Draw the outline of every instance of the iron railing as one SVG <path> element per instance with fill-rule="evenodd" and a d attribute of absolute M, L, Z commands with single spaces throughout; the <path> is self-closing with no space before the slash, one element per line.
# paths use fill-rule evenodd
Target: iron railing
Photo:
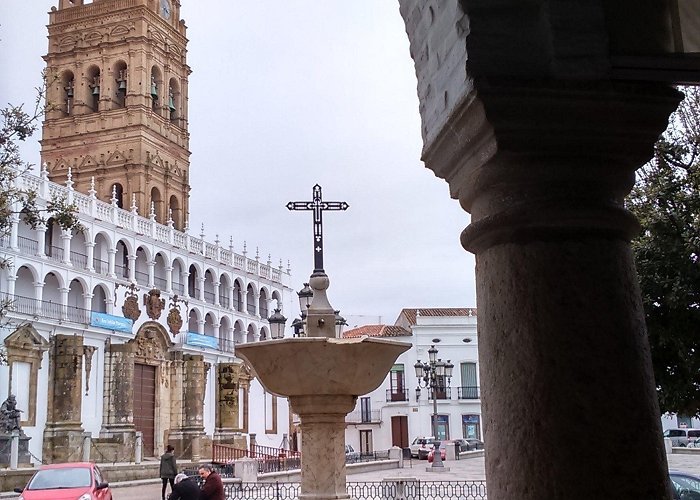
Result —
<path fill-rule="evenodd" d="M 486 481 L 406 481 L 358 482 L 346 482 L 346 491 L 350 497 L 359 500 L 390 500 L 394 499 L 419 500 L 486 500 Z M 298 498 L 301 492 L 299 483 L 284 482 L 256 483 L 229 483 L 224 485 L 226 499 L 250 499 L 281 500 L 294 499 Z"/>
<path fill-rule="evenodd" d="M 142 286 L 146 286 L 148 285 L 149 277 L 147 272 L 146 272 L 135 270 L 134 275 L 137 283 Z"/>
<path fill-rule="evenodd" d="M 215 294 L 216 293 L 205 290 L 204 293 L 204 300 L 209 304 L 214 304 L 215 300 Z"/>
<path fill-rule="evenodd" d="M 64 252 L 63 248 L 58 247 L 54 246 L 49 246 L 46 253 L 47 257 L 51 260 L 62 262 L 63 260 Z"/>
<path fill-rule="evenodd" d="M 154 276 L 154 286 L 160 290 L 163 291 L 167 289 L 167 279 L 165 278 L 158 277 Z"/>
<path fill-rule="evenodd" d="M 480 399 L 480 390 L 479 386 L 463 386 L 458 388 L 458 399 Z"/>
<path fill-rule="evenodd" d="M 108 262 L 95 257 L 94 259 L 93 257 L 93 266 L 95 270 L 96 273 L 106 276 L 109 272 L 109 267 Z"/>
<path fill-rule="evenodd" d="M 15 295 L 12 296 L 4 294 L 2 300 L 10 302 L 8 309 L 19 314 L 34 316 L 40 316 L 47 319 L 60 320 L 67 320 L 75 323 L 86 324 L 90 324 L 90 310 L 75 306 L 63 305 L 59 303 Z"/>
<path fill-rule="evenodd" d="M 401 390 L 394 388 L 386 390 L 386 402 L 397 402 L 408 401 L 408 390 Z"/>
<path fill-rule="evenodd" d="M 439 400 L 447 400 L 451 399 L 451 388 L 449 387 L 446 388 L 442 387 L 434 390 L 432 389 L 430 390 L 429 397 L 430 400 L 436 399 Z"/>

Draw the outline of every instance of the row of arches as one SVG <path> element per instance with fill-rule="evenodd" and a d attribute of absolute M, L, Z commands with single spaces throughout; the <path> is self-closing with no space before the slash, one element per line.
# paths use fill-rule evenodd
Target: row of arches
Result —
<path fill-rule="evenodd" d="M 280 291 L 237 275 L 233 272 L 216 267 L 178 255 L 173 256 L 162 250 L 156 251 L 148 245 L 139 245 L 125 238 L 117 239 L 114 243 L 108 233 L 100 231 L 92 239 L 89 231 L 79 232 L 66 232 L 50 219 L 45 227 L 41 226 L 35 230 L 23 223 L 18 226 L 18 248 L 30 255 L 40 256 L 82 270 L 116 280 L 125 280 L 144 289 L 156 288 L 168 294 L 178 295 L 184 299 L 203 303 L 265 319 L 271 315 L 271 301 L 281 305 L 282 299 Z"/>
<path fill-rule="evenodd" d="M 104 73 L 97 64 L 88 65 L 85 71 L 79 75 L 68 69 L 60 72 L 59 81 L 59 86 L 65 105 L 63 112 L 67 116 L 93 113 L 103 110 L 125 108 L 128 104 L 127 100 L 130 78 L 128 65 L 122 60 L 118 60 Z M 176 121 L 184 114 L 182 107 L 184 102 L 180 83 L 178 78 L 174 76 L 167 78 L 159 65 L 153 65 L 148 73 L 149 83 L 147 91 L 150 99 L 152 110 L 157 114 L 172 121 Z M 81 103 L 83 107 L 76 107 L 76 103 Z"/>
<path fill-rule="evenodd" d="M 17 312 L 60 321 L 64 320 L 84 324 L 90 324 L 90 313 L 94 312 L 118 315 L 116 309 L 119 305 L 116 301 L 116 295 L 109 284 L 102 282 L 91 287 L 84 279 L 76 277 L 69 281 L 58 271 L 48 271 L 42 277 L 33 266 L 26 264 L 19 267 L 14 275 L 8 276 L 14 308 Z M 269 328 L 253 321 L 237 318 L 230 314 L 210 310 L 197 304 L 190 304 L 184 312 L 186 331 L 216 338 L 221 350 L 232 352 L 236 344 L 254 342 L 271 338 Z"/>

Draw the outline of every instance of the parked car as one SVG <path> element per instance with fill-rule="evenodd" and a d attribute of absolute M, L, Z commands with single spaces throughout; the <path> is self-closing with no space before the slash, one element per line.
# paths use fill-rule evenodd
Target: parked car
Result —
<path fill-rule="evenodd" d="M 700 438 L 700 429 L 688 428 L 680 428 L 678 429 L 666 429 L 663 434 L 663 438 L 670 438 L 672 446 L 679 447 L 686 447 L 689 443 L 693 443 Z"/>
<path fill-rule="evenodd" d="M 673 500 L 700 500 L 700 477 L 688 473 L 677 471 L 670 471 L 669 473 L 673 491 Z"/>
<path fill-rule="evenodd" d="M 411 453 L 411 457 L 414 458 L 427 458 L 428 451 L 432 448 L 435 437 L 418 437 L 413 440 L 410 446 Z M 423 457 L 420 455 L 424 455 Z"/>
<path fill-rule="evenodd" d="M 446 442 L 442 441 L 439 446 L 440 458 L 444 461 L 446 457 L 446 447 L 445 449 Z M 435 450 L 434 446 L 428 453 L 427 457 L 428 463 L 432 463 L 434 459 Z"/>
<path fill-rule="evenodd" d="M 355 463 L 359 461 L 360 461 L 360 453 L 354 450 L 353 446 L 346 443 L 345 447 L 345 451 L 346 463 Z"/>
<path fill-rule="evenodd" d="M 457 451 L 462 452 L 478 450 L 484 449 L 484 444 L 481 440 L 474 438 L 461 438 L 459 439 L 455 439 L 454 442 L 457 446 Z"/>
<path fill-rule="evenodd" d="M 99 469 L 94 463 L 83 462 L 68 463 L 45 465 L 35 472 L 24 489 L 16 488 L 15 492 L 20 493 L 19 500 L 70 500 L 80 499 L 101 500 L 112 500 L 112 495 L 108 483 L 104 481 L 102 474 Z"/>

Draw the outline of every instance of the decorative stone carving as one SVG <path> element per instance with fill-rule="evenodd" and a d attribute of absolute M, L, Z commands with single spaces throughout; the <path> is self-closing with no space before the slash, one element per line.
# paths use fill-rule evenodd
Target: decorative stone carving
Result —
<path fill-rule="evenodd" d="M 90 373 L 91 375 L 92 360 L 96 347 L 94 346 L 89 346 L 83 345 L 83 352 L 85 359 L 85 380 L 86 382 L 85 395 L 88 395 L 89 391 Z"/>
<path fill-rule="evenodd" d="M 174 336 L 178 334 L 183 324 L 183 320 L 180 311 L 180 307 L 179 302 L 184 302 L 179 299 L 178 295 L 174 295 L 171 300 L 170 310 L 167 317 L 167 323 L 169 327 L 170 333 Z M 187 303 L 185 300 L 185 306 Z"/>
<path fill-rule="evenodd" d="M 157 288 L 153 288 L 153 289 L 143 296 L 145 306 L 148 317 L 153 320 L 157 320 L 160 316 L 165 306 L 165 300 L 160 298 L 160 292 Z"/>
<path fill-rule="evenodd" d="M 125 298 L 124 306 L 123 304 L 122 309 L 123 317 L 133 320 L 134 322 L 137 321 L 141 313 L 136 296 L 129 296 Z"/>
<path fill-rule="evenodd" d="M 155 327 L 144 325 L 140 330 L 135 340 L 136 342 L 135 356 L 141 358 L 162 361 L 166 359 L 165 351 L 162 345 Z"/>

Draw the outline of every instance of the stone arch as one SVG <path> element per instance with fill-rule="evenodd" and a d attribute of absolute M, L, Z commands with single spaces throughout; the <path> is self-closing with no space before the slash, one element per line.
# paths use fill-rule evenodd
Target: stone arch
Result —
<path fill-rule="evenodd" d="M 233 309 L 239 312 L 244 312 L 243 287 L 242 282 L 239 278 L 235 278 L 233 286 Z"/>
<path fill-rule="evenodd" d="M 260 340 L 270 340 L 271 338 L 270 332 L 268 328 L 266 326 L 262 326 L 260 330 Z"/>
<path fill-rule="evenodd" d="M 128 71 L 126 62 L 122 60 L 117 60 L 113 66 L 114 86 L 114 92 L 112 92 L 112 109 L 122 108 L 126 106 L 126 98 L 128 86 Z"/>
<path fill-rule="evenodd" d="M 150 75 L 149 88 L 148 90 L 152 105 L 153 112 L 158 112 L 162 105 L 164 90 L 162 71 L 157 65 L 151 67 Z"/>
<path fill-rule="evenodd" d="M 88 107 L 91 112 L 96 112 L 99 110 L 99 106 L 101 89 L 101 75 L 100 68 L 93 64 L 88 67 L 85 73 L 85 84 L 83 92 L 83 98 Z"/>
<path fill-rule="evenodd" d="M 258 301 L 258 309 L 260 317 L 267 319 L 270 315 L 269 307 L 268 292 L 267 288 L 263 286 L 260 290 Z"/>
<path fill-rule="evenodd" d="M 243 322 L 239 320 L 234 322 L 233 338 L 234 344 L 242 344 L 245 342 L 245 338 L 246 332 L 245 333 Z"/>
<path fill-rule="evenodd" d="M 256 334 L 258 333 L 257 330 L 256 326 L 252 323 L 250 323 L 247 328 L 247 334 L 246 343 L 250 343 L 255 341 Z"/>
<path fill-rule="evenodd" d="M 92 291 L 91 306 L 91 310 L 96 312 L 107 313 L 107 298 L 111 296 L 108 287 L 103 284 L 97 284 Z"/>
<path fill-rule="evenodd" d="M 246 290 L 246 300 L 245 298 L 246 306 L 246 311 L 248 314 L 255 315 L 256 311 L 256 307 L 255 300 L 256 291 L 255 287 L 253 283 L 248 283 Z"/>

